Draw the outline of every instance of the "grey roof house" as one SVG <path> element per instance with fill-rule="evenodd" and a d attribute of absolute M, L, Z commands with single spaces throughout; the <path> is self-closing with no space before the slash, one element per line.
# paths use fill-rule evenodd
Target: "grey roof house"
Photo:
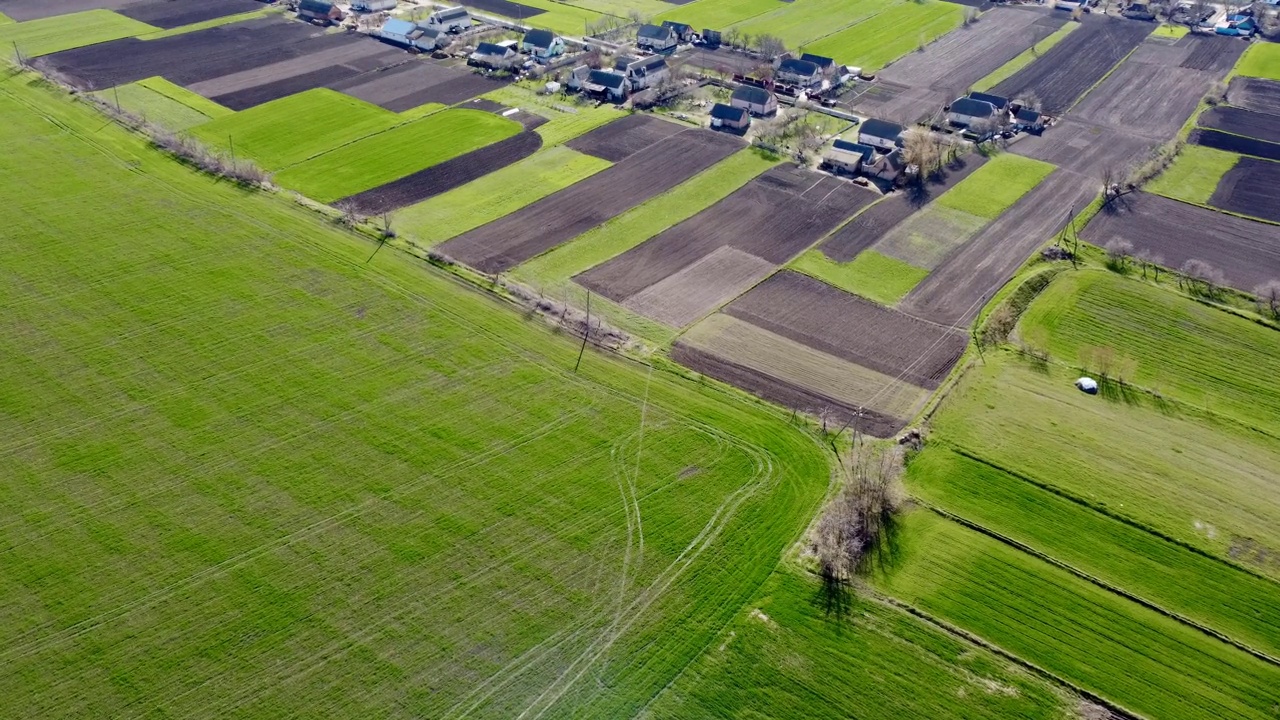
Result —
<path fill-rule="evenodd" d="M 875 119 L 868 119 L 859 126 L 858 142 L 862 144 L 885 150 L 891 150 L 902 145 L 902 136 L 905 130 L 902 126 L 891 122 Z"/>
<path fill-rule="evenodd" d="M 778 81 L 807 88 L 820 84 L 822 80 L 822 73 L 818 65 L 808 61 L 792 58 L 781 60 L 776 69 L 776 76 Z"/>
<path fill-rule="evenodd" d="M 750 85 L 742 85 L 735 89 L 730 98 L 730 106 L 742 108 L 757 116 L 765 116 L 777 113 L 778 103 L 776 96 L 766 89 Z"/>
<path fill-rule="evenodd" d="M 636 45 L 640 48 L 656 52 L 661 52 L 675 48 L 678 43 L 678 39 L 674 31 L 669 27 L 646 24 L 638 28 Z"/>

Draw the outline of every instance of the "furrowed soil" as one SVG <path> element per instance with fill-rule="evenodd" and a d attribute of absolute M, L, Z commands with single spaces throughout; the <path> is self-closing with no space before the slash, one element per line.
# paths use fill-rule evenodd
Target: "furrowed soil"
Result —
<path fill-rule="evenodd" d="M 684 327 L 737 296 L 744 290 L 767 277 L 777 267 L 773 263 L 725 244 L 675 273 L 620 301 L 626 307 L 640 314 L 676 328 Z"/>
<path fill-rule="evenodd" d="M 487 77 L 467 70 L 447 67 L 428 60 L 415 60 L 400 52 L 405 61 L 392 67 L 371 70 L 341 81 L 331 83 L 329 87 L 396 112 L 402 112 L 430 103 L 454 105 L 495 90 L 508 84 L 509 80 Z"/>
<path fill-rule="evenodd" d="M 696 277 L 709 285 L 702 294 L 706 302 L 672 300 L 683 307 L 671 311 L 680 317 L 699 317 L 760 279 L 756 272 L 726 273 L 719 278 L 696 272 L 689 278 L 678 278 L 683 271 L 693 267 L 723 247 L 732 248 L 772 266 L 784 264 L 860 209 L 877 198 L 876 194 L 820 173 L 786 167 L 773 168 L 711 207 L 638 246 L 576 277 L 576 282 L 620 303 L 644 292 L 635 309 L 672 301 L 656 301 L 667 290 L 679 296 L 693 287 L 686 283 Z"/>
<path fill-rule="evenodd" d="M 1219 130 L 1236 135 L 1254 138 L 1272 143 L 1280 143 L 1280 116 L 1240 108 L 1223 106 L 1211 109 L 1202 114 L 1198 120 L 1198 126 Z"/>
<path fill-rule="evenodd" d="M 603 171 L 507 216 L 464 234 L 443 244 L 440 251 L 483 272 L 502 272 L 563 243 L 682 182 L 742 148 L 742 140 L 720 133 L 698 129 L 686 129 L 637 152 Z M 610 130 L 612 123 L 588 134 Z"/>
<path fill-rule="evenodd" d="M 1280 115 L 1280 81 L 1260 78 L 1246 77 L 1236 77 L 1231 80 L 1227 95 L 1227 101 L 1232 105 L 1245 109 L 1275 115 Z"/>
<path fill-rule="evenodd" d="M 449 191 L 530 156 L 542 147 L 542 138 L 535 132 L 526 130 L 508 139 L 486 146 L 392 182 L 339 200 L 338 204 L 348 204 L 360 214 L 377 215 L 399 209 Z"/>
<path fill-rule="evenodd" d="M 1223 177 L 1210 199 L 1208 204 L 1222 209 L 1280 223 L 1280 194 L 1275 191 L 1280 185 L 1280 163 L 1243 156 Z"/>
<path fill-rule="evenodd" d="M 688 128 L 647 114 L 631 114 L 565 143 L 573 150 L 615 163 L 621 162 L 629 157 Z"/>
<path fill-rule="evenodd" d="M 1280 227 L 1226 214 L 1153 194 L 1139 192 L 1120 198 L 1098 213 L 1081 234 L 1081 238 L 1101 247 L 1118 240 L 1127 240 L 1138 251 L 1146 251 L 1160 256 L 1162 267 L 1179 268 L 1190 259 L 1199 259 L 1222 271 L 1230 285 L 1247 292 L 1267 281 L 1280 279 Z"/>
<path fill-rule="evenodd" d="M 1030 65 L 994 87 L 992 93 L 1012 97 L 1032 92 L 1041 99 L 1045 111 L 1054 114 L 1063 113 L 1131 51 L 1139 45 L 1154 28 L 1154 24 L 1085 15 L 1081 27 L 1070 34 Z"/>
<path fill-rule="evenodd" d="M 1260 140 L 1211 129 L 1197 129 L 1188 137 L 1188 142 L 1202 146 L 1243 155 L 1248 155 L 1274 161 L 1280 161 L 1280 143 Z"/>
<path fill-rule="evenodd" d="M 212 2 L 205 0 L 147 0 L 143 2 L 134 2 L 119 8 L 116 12 L 134 19 L 164 29 L 169 29 L 263 9 L 263 4 L 257 0 L 219 0 Z"/>
<path fill-rule="evenodd" d="M 510 18 L 526 19 L 547 12 L 540 8 L 523 4 L 509 0 L 467 0 L 466 7 L 486 13 L 491 13 Z"/>
<path fill-rule="evenodd" d="M 927 389 L 936 388 L 958 359 L 966 346 L 967 336 L 962 332 L 937 326 L 857 297 L 802 274 L 784 269 L 725 307 L 722 312 L 774 333 L 872 370 Z"/>

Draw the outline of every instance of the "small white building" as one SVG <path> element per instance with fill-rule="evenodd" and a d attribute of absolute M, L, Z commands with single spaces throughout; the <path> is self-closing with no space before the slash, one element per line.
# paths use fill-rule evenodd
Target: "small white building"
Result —
<path fill-rule="evenodd" d="M 645 24 L 638 29 L 636 45 L 641 49 L 657 53 L 664 52 L 674 49 L 678 44 L 679 40 L 676 34 L 670 27 Z"/>
<path fill-rule="evenodd" d="M 892 151 L 901 146 L 904 128 L 896 123 L 875 119 L 868 119 L 859 126 L 858 143 L 886 151 Z"/>
<path fill-rule="evenodd" d="M 549 30 L 534 29 L 527 32 L 523 37 L 520 44 L 520 51 L 542 61 L 548 60 L 563 54 L 566 46 L 564 40 Z"/>
<path fill-rule="evenodd" d="M 456 33 L 464 31 L 471 27 L 472 21 L 467 9 L 459 6 L 441 9 L 432 13 L 426 20 L 425 27 L 440 30 L 447 33 Z"/>

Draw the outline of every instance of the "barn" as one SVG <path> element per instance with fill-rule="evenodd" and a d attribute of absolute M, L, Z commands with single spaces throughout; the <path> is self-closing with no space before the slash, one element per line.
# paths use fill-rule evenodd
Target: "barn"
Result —
<path fill-rule="evenodd" d="M 729 104 L 733 107 L 742 108 L 754 115 L 761 116 L 767 116 L 777 113 L 778 103 L 776 96 L 766 89 L 749 85 L 742 85 L 735 89 L 731 96 Z"/>
<path fill-rule="evenodd" d="M 751 122 L 750 113 L 744 108 L 734 107 L 717 102 L 712 108 L 710 115 L 710 123 L 712 128 L 730 130 L 743 134 L 749 127 Z"/>
<path fill-rule="evenodd" d="M 674 49 L 678 43 L 678 39 L 674 31 L 669 27 L 644 24 L 637 30 L 637 47 L 654 52 L 664 52 Z"/>
<path fill-rule="evenodd" d="M 359 13 L 370 13 L 394 10 L 397 6 L 399 0 L 355 0 L 350 5 L 351 11 Z"/>
<path fill-rule="evenodd" d="M 904 129 L 901 125 L 883 120 L 873 119 L 867 119 L 859 128 L 858 140 L 860 144 L 868 145 L 883 150 L 891 151 L 902 145 Z"/>
<path fill-rule="evenodd" d="M 300 0 L 297 11 L 298 18 L 310 22 L 328 24 L 341 21 L 345 15 L 335 4 L 321 0 Z"/>

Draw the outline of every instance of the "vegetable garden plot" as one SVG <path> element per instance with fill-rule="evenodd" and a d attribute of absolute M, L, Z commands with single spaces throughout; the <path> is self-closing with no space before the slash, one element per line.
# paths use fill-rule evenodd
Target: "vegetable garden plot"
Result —
<path fill-rule="evenodd" d="M 429 60 L 415 60 L 404 56 L 408 60 L 393 67 L 373 70 L 327 85 L 332 88 L 395 112 L 403 112 L 430 103 L 454 105 L 495 90 L 509 83 L 507 79 L 489 77 L 467 70 L 448 67 Z"/>
<path fill-rule="evenodd" d="M 1252 156 L 1274 161 L 1280 161 L 1280 143 L 1265 141 L 1211 129 L 1196 129 L 1189 137 L 1188 141 L 1197 145 L 1244 155 Z"/>
<path fill-rule="evenodd" d="M 1280 116 L 1235 107 L 1221 106 L 1209 110 L 1202 114 L 1196 123 L 1201 127 L 1216 129 L 1224 132 L 1274 143 L 1280 143 Z"/>
<path fill-rule="evenodd" d="M 571 140 L 566 144 L 573 150 L 616 163 L 688 128 L 663 120 L 648 114 L 632 114 Z"/>
<path fill-rule="evenodd" d="M 1088 93 L 1070 112 L 1071 119 L 1108 127 L 1156 141 L 1162 141 L 1173 137 L 1191 115 L 1216 78 L 1214 73 L 1142 61 L 1136 54 L 1118 67 L 1096 88 Z"/>
<path fill-rule="evenodd" d="M 1275 189 L 1280 186 L 1280 162 L 1265 160 L 1243 156 L 1223 177 L 1209 201 L 1210 205 L 1234 212 L 1280 223 L 1280 194 Z"/>
<path fill-rule="evenodd" d="M 170 29 L 243 13 L 251 12 L 263 9 L 263 4 L 257 0 L 145 0 L 141 2 L 133 2 L 118 9 L 121 14 L 139 21 L 164 29 Z"/>
<path fill-rule="evenodd" d="M 1227 94 L 1227 100 L 1231 105 L 1245 109 L 1275 115 L 1280 115 L 1280 81 L 1249 77 L 1235 77 L 1230 82 Z"/>

